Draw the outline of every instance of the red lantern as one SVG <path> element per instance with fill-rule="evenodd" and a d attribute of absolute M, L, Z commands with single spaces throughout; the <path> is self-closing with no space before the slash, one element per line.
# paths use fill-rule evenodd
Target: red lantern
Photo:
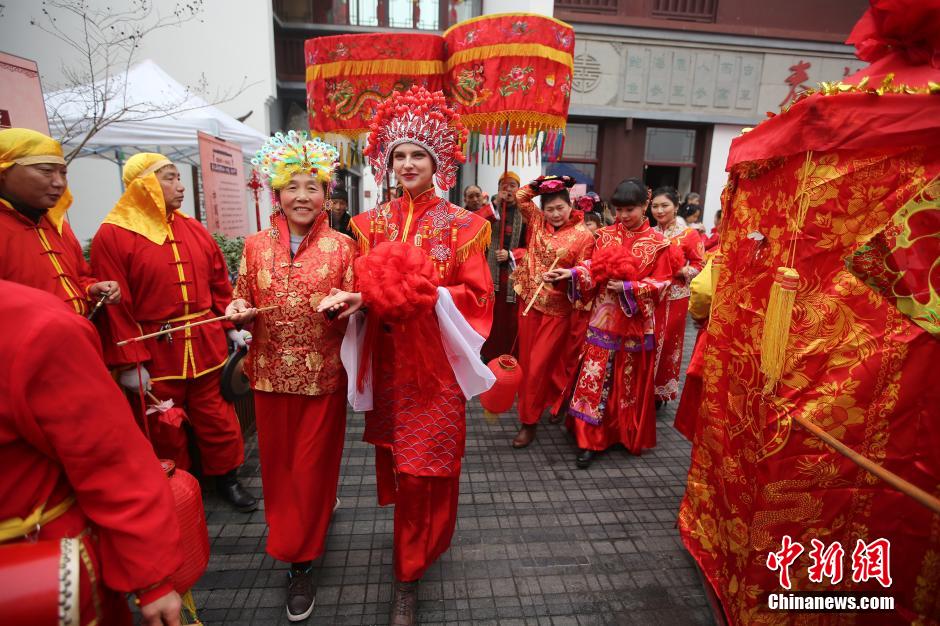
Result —
<path fill-rule="evenodd" d="M 512 355 L 502 355 L 488 362 L 488 366 L 496 377 L 496 381 L 492 387 L 480 396 L 481 405 L 488 413 L 497 414 L 508 411 L 512 406 L 522 378 L 522 370 L 517 360 Z"/>
<path fill-rule="evenodd" d="M 180 529 L 180 551 L 184 558 L 183 562 L 179 569 L 171 575 L 170 581 L 178 593 L 183 594 L 190 590 L 206 570 L 210 553 L 207 527 L 199 483 L 192 475 L 181 469 L 177 469 L 173 461 L 161 460 L 161 465 L 169 479 Z"/>

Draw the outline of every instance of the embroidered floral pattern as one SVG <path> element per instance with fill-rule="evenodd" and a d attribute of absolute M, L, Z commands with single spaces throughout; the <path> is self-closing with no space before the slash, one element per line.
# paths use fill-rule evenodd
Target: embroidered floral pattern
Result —
<path fill-rule="evenodd" d="M 518 91 L 527 92 L 535 83 L 535 78 L 529 74 L 534 73 L 534 68 L 530 66 L 523 67 L 517 66 L 512 68 L 508 74 L 500 77 L 502 85 L 499 89 L 500 95 L 504 97 L 508 96 Z"/>

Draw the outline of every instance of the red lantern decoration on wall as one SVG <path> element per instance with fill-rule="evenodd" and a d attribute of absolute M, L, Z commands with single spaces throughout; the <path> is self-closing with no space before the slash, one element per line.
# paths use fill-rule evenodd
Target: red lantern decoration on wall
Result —
<path fill-rule="evenodd" d="M 499 414 L 508 411 L 512 406 L 522 378 L 522 370 L 517 360 L 512 355 L 502 355 L 488 362 L 488 367 L 496 377 L 496 381 L 490 389 L 480 395 L 480 401 L 485 411 L 491 414 Z"/>

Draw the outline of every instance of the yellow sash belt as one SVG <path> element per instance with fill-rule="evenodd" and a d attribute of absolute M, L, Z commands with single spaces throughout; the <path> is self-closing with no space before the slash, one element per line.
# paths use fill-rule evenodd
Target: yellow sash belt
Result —
<path fill-rule="evenodd" d="M 69 496 L 55 506 L 47 510 L 45 508 L 46 502 L 39 506 L 25 518 L 15 517 L 0 521 L 0 543 L 25 537 L 47 524 L 60 517 L 75 503 L 75 496 Z"/>

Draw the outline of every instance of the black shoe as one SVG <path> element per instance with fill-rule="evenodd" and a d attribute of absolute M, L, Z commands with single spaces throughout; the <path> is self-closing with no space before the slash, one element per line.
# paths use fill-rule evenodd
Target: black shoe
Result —
<path fill-rule="evenodd" d="M 286 606 L 288 621 L 293 622 L 303 621 L 308 618 L 312 612 L 315 604 L 316 591 L 312 581 L 311 568 L 301 569 L 290 568 L 289 575 Z"/>
<path fill-rule="evenodd" d="M 576 466 L 581 469 L 585 469 L 589 467 L 591 463 L 594 459 L 596 452 L 592 450 L 586 449 L 582 449 L 576 458 Z"/>
<path fill-rule="evenodd" d="M 242 486 L 237 477 L 237 469 L 217 477 L 216 481 L 217 491 L 221 497 L 227 501 L 240 512 L 250 512 L 256 510 L 258 506 L 258 501 Z"/>

